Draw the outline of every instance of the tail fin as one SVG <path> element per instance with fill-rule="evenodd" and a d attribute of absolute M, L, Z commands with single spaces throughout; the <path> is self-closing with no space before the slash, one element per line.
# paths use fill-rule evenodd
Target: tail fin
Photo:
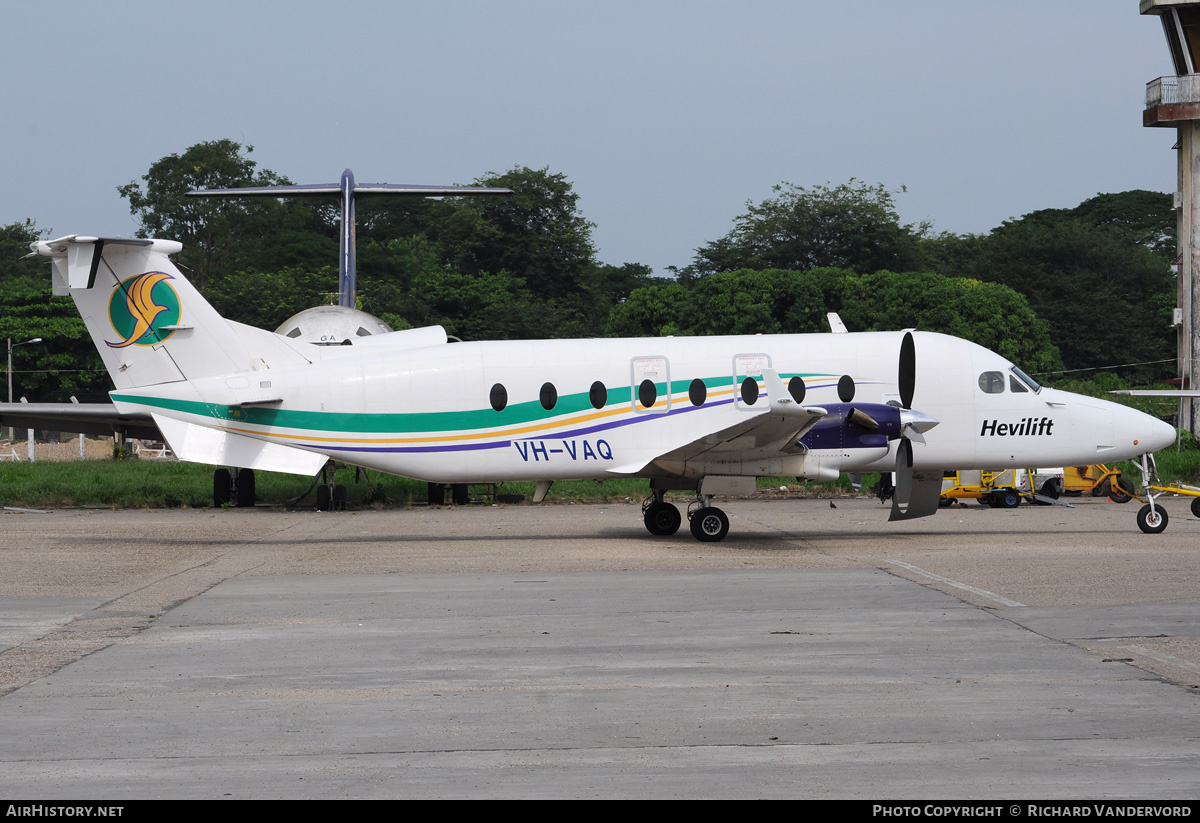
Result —
<path fill-rule="evenodd" d="M 179 242 L 122 238 L 112 239 L 74 235 L 30 244 L 34 253 L 52 258 L 53 293 L 72 297 L 117 389 L 125 389 L 226 374 L 255 368 L 243 337 L 230 326 L 183 276 L 168 257 L 182 248 Z"/>

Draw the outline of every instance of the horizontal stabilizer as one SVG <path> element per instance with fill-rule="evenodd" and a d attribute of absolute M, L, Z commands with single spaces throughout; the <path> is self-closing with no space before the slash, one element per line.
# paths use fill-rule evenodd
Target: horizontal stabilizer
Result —
<path fill-rule="evenodd" d="M 158 440 L 160 435 L 149 414 L 137 413 L 121 414 L 113 403 L 0 403 L 0 426 L 7 427 L 40 429 L 62 432 L 109 436 L 118 430 L 131 437 Z"/>
<path fill-rule="evenodd" d="M 154 413 L 153 418 L 177 457 L 184 461 L 288 473 L 309 476 L 315 475 L 328 459 L 325 455 L 188 423 Z"/>
<path fill-rule="evenodd" d="M 421 197 L 490 195 L 497 194 L 512 194 L 512 189 L 494 187 L 391 184 L 363 184 L 355 183 L 352 189 L 355 197 L 378 195 Z M 193 190 L 186 193 L 190 196 L 201 197 L 327 197 L 340 196 L 343 190 L 342 184 L 337 183 L 321 184 L 277 185 L 272 186 Z"/>

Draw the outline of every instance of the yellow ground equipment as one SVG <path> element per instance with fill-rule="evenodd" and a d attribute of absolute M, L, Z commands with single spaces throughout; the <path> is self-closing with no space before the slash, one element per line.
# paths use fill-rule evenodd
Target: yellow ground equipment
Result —
<path fill-rule="evenodd" d="M 956 500 L 975 499 L 994 508 L 1016 508 L 1023 498 L 1031 502 L 1069 506 L 1056 500 L 1060 485 L 1054 477 L 1055 483 L 1044 483 L 1042 488 L 1051 494 L 1037 493 L 1037 480 L 1031 469 L 1009 469 L 1000 471 L 976 470 L 965 470 L 945 473 L 941 498 L 941 506 L 949 506 Z"/>
<path fill-rule="evenodd" d="M 1108 496 L 1115 502 L 1126 503 L 1135 497 L 1135 487 L 1132 481 L 1122 475 L 1120 469 L 1104 464 L 1096 464 L 1084 466 L 1064 466 L 1063 488 L 1066 493 L 1090 494 L 1095 497 Z"/>

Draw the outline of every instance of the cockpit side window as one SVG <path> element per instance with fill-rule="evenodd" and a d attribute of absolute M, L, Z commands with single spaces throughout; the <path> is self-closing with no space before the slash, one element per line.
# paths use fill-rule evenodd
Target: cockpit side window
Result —
<path fill-rule="evenodd" d="M 1012 366 L 1011 371 L 1029 390 L 1039 394 L 1041 388 L 1040 384 L 1035 380 L 1016 366 Z M 1017 391 L 1015 382 L 1013 385 L 1013 391 Z"/>
<path fill-rule="evenodd" d="M 995 371 L 989 371 L 981 374 L 978 380 L 979 386 L 983 392 L 990 394 L 996 394 L 1003 393 L 1005 389 L 1005 381 L 1004 376 L 1001 372 Z"/>
<path fill-rule="evenodd" d="M 1014 375 L 1009 375 L 1009 383 L 1010 391 L 1014 393 L 1028 393 L 1029 391 L 1028 387 L 1023 383 Z"/>

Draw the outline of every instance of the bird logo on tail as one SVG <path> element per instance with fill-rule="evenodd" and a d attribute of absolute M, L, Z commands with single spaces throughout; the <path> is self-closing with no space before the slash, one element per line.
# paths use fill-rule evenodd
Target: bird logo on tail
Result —
<path fill-rule="evenodd" d="M 121 339 L 117 342 L 105 341 L 110 348 L 123 348 L 131 345 L 150 346 L 163 342 L 173 333 L 173 329 L 165 328 L 178 324 L 180 316 L 180 303 L 177 291 L 167 282 L 173 276 L 156 270 L 125 279 L 114 292 L 109 303 L 109 316 L 113 329 Z"/>

